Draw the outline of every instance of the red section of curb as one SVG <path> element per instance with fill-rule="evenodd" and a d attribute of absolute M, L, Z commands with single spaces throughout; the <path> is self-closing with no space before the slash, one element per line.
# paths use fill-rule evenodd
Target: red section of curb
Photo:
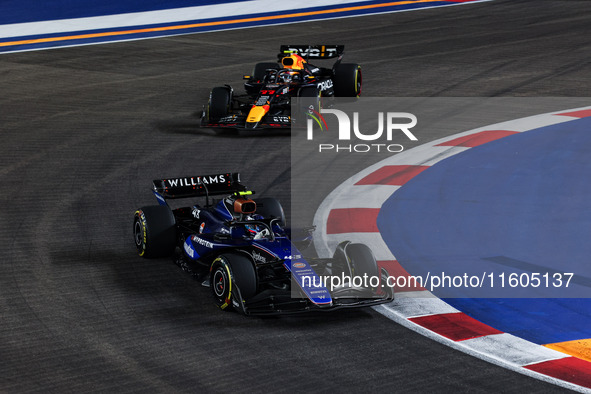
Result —
<path fill-rule="evenodd" d="M 397 260 L 381 260 L 377 262 L 379 268 L 385 268 L 388 272 L 389 276 L 394 278 L 394 285 L 395 283 L 394 291 L 397 292 L 422 291 L 427 290 L 418 284 L 411 276 L 400 264 Z"/>
<path fill-rule="evenodd" d="M 342 209 L 334 209 L 330 211 L 327 222 L 326 229 L 326 234 L 334 234 L 358 232 L 361 233 L 374 232 L 378 233 L 378 228 L 376 223 L 380 208 L 346 208 Z"/>
<path fill-rule="evenodd" d="M 493 328 L 461 312 L 455 313 L 439 314 L 407 319 L 436 333 L 454 341 L 459 341 L 495 334 L 501 334 L 503 332 Z"/>
<path fill-rule="evenodd" d="M 514 131 L 504 130 L 488 130 L 480 132 L 461 137 L 442 143 L 436 146 L 451 146 L 470 147 L 474 147 L 499 139 L 503 138 L 507 136 L 519 133 Z"/>
<path fill-rule="evenodd" d="M 569 112 L 557 114 L 555 115 L 565 116 L 569 116 L 581 118 L 587 117 L 591 116 L 591 109 L 586 109 L 588 110 L 584 110 Z"/>
<path fill-rule="evenodd" d="M 412 165 L 389 165 L 380 168 L 357 182 L 355 185 L 392 185 L 399 186 L 404 184 L 417 175 L 428 168 L 430 166 Z"/>
<path fill-rule="evenodd" d="M 575 384 L 584 387 L 591 388 L 591 363 L 581 359 L 573 357 L 568 357 L 560 359 L 552 360 L 526 366 L 524 368 Z"/>

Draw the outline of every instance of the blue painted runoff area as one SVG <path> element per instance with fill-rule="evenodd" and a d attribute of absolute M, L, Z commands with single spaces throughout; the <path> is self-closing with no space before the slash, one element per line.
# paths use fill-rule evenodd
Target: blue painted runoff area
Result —
<path fill-rule="evenodd" d="M 445 289 L 433 289 L 435 294 L 469 315 L 496 328 L 538 343 L 549 343 L 591 337 L 591 243 L 589 237 L 591 226 L 591 161 L 588 156 L 591 145 L 591 118 L 583 118 L 506 137 L 468 150 L 439 162 L 408 182 L 386 201 L 378 217 L 378 226 L 383 238 L 399 262 L 412 275 L 478 276 L 485 279 L 483 288 L 449 287 Z M 566 275 L 559 284 L 557 277 L 564 273 L 573 273 L 569 287 L 565 288 Z M 522 281 L 512 288 L 508 279 L 511 274 Z M 533 288 L 533 273 L 541 280 L 541 284 Z M 544 274 L 548 274 L 549 282 L 545 283 Z M 505 277 L 503 288 L 500 278 Z"/>

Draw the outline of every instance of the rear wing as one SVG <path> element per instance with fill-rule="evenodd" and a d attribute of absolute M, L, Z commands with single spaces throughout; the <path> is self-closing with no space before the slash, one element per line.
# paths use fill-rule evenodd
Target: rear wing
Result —
<path fill-rule="evenodd" d="M 280 59 L 293 53 L 297 54 L 306 59 L 328 59 L 341 57 L 344 52 L 344 45 L 281 45 L 278 57 Z"/>
<path fill-rule="evenodd" d="M 223 174 L 206 175 L 187 177 L 183 177 L 153 180 L 153 191 L 160 203 L 165 202 L 160 199 L 169 199 L 195 197 L 207 197 L 213 195 L 223 195 L 246 191 L 246 187 L 240 183 L 240 173 L 221 173 Z"/>

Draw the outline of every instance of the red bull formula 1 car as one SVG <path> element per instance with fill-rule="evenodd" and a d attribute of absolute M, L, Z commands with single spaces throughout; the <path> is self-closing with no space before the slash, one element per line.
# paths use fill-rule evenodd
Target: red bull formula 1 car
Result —
<path fill-rule="evenodd" d="M 344 242 L 337 246 L 333 258 L 305 258 L 296 245 L 298 240 L 292 241 L 281 204 L 274 198 L 249 198 L 254 193 L 241 184 L 237 172 L 211 175 L 154 180 L 153 192 L 159 204 L 140 208 L 135 212 L 133 226 L 134 238 L 138 254 L 143 257 L 157 257 L 172 256 L 175 263 L 210 287 L 215 303 L 221 309 L 235 309 L 245 314 L 270 314 L 318 310 L 325 311 L 348 307 L 360 307 L 384 303 L 393 300 L 393 290 L 386 286 L 388 273 L 384 269 L 380 270 L 371 251 L 366 245 Z M 168 205 L 167 200 L 178 198 L 203 198 L 203 203 L 174 209 Z M 302 251 L 311 239 L 311 229 L 298 241 Z M 212 196 L 223 196 L 217 202 Z"/>
<path fill-rule="evenodd" d="M 231 86 L 214 87 L 211 91 L 209 101 L 201 113 L 201 127 L 243 129 L 290 128 L 293 120 L 291 110 L 292 97 L 303 97 L 318 109 L 321 105 L 322 97 L 359 97 L 361 93 L 362 78 L 360 65 L 353 63 L 342 63 L 344 45 L 318 45 L 314 46 L 298 45 L 281 45 L 277 63 L 257 63 L 252 74 L 244 77 L 246 94 L 240 95 L 235 94 Z M 308 61 L 336 59 L 335 63 L 329 68 L 315 66 Z"/>

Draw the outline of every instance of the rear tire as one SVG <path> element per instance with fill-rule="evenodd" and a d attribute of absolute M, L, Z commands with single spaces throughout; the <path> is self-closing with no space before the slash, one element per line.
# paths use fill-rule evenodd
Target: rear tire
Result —
<path fill-rule="evenodd" d="M 175 247 L 176 239 L 176 232 L 175 219 L 173 214 L 169 207 L 160 205 L 143 207 L 135 212 L 133 229 L 134 233 L 134 238 L 138 254 L 142 257 L 150 258 L 171 256 Z"/>
<path fill-rule="evenodd" d="M 240 302 L 236 287 L 240 295 L 243 300 L 247 300 L 255 295 L 257 290 L 257 278 L 254 266 L 250 260 L 245 256 L 234 254 L 223 254 L 216 258 L 213 262 L 210 269 L 210 287 L 216 306 L 223 310 L 229 310 L 233 308 L 233 301 Z"/>
<path fill-rule="evenodd" d="M 362 80 L 361 67 L 357 64 L 349 63 L 345 63 L 337 66 L 334 73 L 334 89 L 336 97 L 359 97 L 361 94 Z"/>

